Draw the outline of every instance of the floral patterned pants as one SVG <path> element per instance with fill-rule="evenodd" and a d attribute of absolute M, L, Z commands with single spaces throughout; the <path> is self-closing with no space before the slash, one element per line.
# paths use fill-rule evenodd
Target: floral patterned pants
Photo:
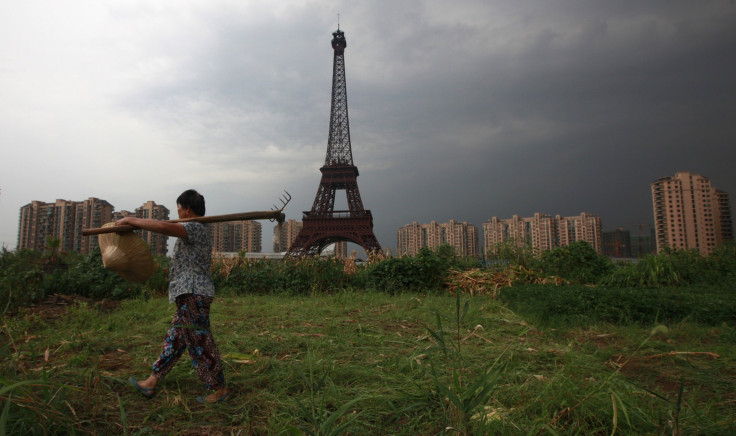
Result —
<path fill-rule="evenodd" d="M 152 374 L 160 379 L 167 375 L 186 349 L 189 353 L 196 373 L 208 389 L 218 389 L 225 386 L 225 380 L 220 355 L 212 334 L 210 330 L 210 319 L 209 315 L 210 307 L 213 298 L 195 294 L 182 294 L 175 299 L 177 309 L 164 341 L 162 353 L 152 367 Z"/>

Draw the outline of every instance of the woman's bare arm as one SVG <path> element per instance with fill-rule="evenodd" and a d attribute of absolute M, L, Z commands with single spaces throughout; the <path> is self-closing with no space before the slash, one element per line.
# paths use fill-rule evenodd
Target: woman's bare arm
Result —
<path fill-rule="evenodd" d="M 170 223 L 162 221 L 150 219 L 146 219 L 134 217 L 126 217 L 116 221 L 116 225 L 128 225 L 158 233 L 179 238 L 187 239 L 187 233 L 185 227 L 179 223 Z"/>

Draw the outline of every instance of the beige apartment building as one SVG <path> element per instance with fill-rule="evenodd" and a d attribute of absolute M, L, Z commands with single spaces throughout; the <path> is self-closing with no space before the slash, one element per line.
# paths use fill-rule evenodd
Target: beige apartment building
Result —
<path fill-rule="evenodd" d="M 138 233 L 141 237 L 148 245 L 153 255 L 166 255 L 168 250 L 168 236 L 161 234 L 141 229 Z M 148 201 L 135 210 L 136 217 L 147 219 L 162 220 L 169 220 L 169 209 L 162 205 L 159 205 L 152 201 Z"/>
<path fill-rule="evenodd" d="M 113 212 L 113 221 L 130 216 L 140 218 L 160 220 L 169 220 L 169 209 L 162 205 L 158 205 L 153 201 L 148 201 L 138 208 L 133 212 L 125 210 Z M 153 255 L 159 255 L 166 256 L 168 252 L 168 236 L 158 233 L 148 231 L 148 230 L 141 229 L 135 231 L 148 245 Z"/>
<path fill-rule="evenodd" d="M 728 193 L 716 189 L 709 178 L 687 172 L 678 172 L 673 176 L 661 178 L 651 184 L 657 251 L 660 252 L 666 248 L 689 250 L 697 250 L 704 255 L 711 254 L 715 247 L 727 240 L 733 240 L 733 234 L 729 197 Z"/>
<path fill-rule="evenodd" d="M 412 223 L 399 228 L 397 235 L 397 251 L 398 255 L 406 254 L 412 256 L 418 254 L 421 249 L 425 247 L 435 251 L 441 244 L 447 244 L 453 247 L 456 255 L 466 257 L 479 257 L 478 246 L 478 231 L 477 226 L 464 222 L 459 222 L 452 220 L 446 223 L 438 223 L 434 220 L 427 224 Z"/>
<path fill-rule="evenodd" d="M 212 223 L 208 225 L 212 240 L 212 248 L 214 253 L 238 253 L 242 252 L 251 253 L 260 253 L 262 250 L 262 224 L 256 221 L 238 221 L 234 222 L 230 222 Z"/>
<path fill-rule="evenodd" d="M 87 254 L 97 245 L 97 236 L 86 237 L 81 234 L 83 229 L 100 227 L 104 224 L 111 221 L 114 207 L 106 201 L 91 197 L 83 201 L 57 200 L 53 203 L 34 201 L 20 208 L 17 250 L 43 250 L 46 245 L 47 237 L 60 240 L 60 245 L 59 249 L 63 251 L 76 251 Z"/>
<path fill-rule="evenodd" d="M 483 225 L 483 239 L 484 253 L 491 253 L 501 244 L 512 240 L 518 247 L 529 247 L 533 253 L 538 254 L 563 246 L 567 246 L 576 241 L 586 241 L 600 254 L 602 250 L 602 225 L 601 218 L 584 212 L 577 216 L 565 217 L 559 215 L 553 216 L 540 213 L 536 213 L 531 217 L 520 217 L 516 214 L 509 219 L 503 220 L 493 217 Z"/>
<path fill-rule="evenodd" d="M 730 201 L 729 193 L 720 190 L 716 190 L 716 196 L 720 217 L 719 223 L 720 229 L 724 242 L 734 240 L 733 225 Z"/>
<path fill-rule="evenodd" d="M 303 223 L 290 218 L 279 226 L 274 227 L 273 244 L 273 250 L 275 253 L 279 253 L 287 251 L 303 227 Z"/>
<path fill-rule="evenodd" d="M 346 241 L 339 241 L 335 243 L 334 244 L 334 254 L 336 257 L 340 257 L 345 258 L 349 257 L 348 250 L 348 242 Z"/>

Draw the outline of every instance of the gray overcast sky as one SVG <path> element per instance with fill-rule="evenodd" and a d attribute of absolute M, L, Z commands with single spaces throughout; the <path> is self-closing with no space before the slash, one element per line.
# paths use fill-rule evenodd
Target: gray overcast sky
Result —
<path fill-rule="evenodd" d="M 364 0 L 348 1 L 73 1 L 31 0 L 4 4 L 0 24 L 0 243 L 12 250 L 16 246 L 19 208 L 32 201 L 83 200 L 92 196 L 107 200 L 118 209 L 132 210 L 149 200 L 166 205 L 175 214 L 178 193 L 193 186 L 206 196 L 209 215 L 269 209 L 285 189 L 294 196 L 286 217 L 299 220 L 315 198 L 327 144 L 333 53 L 330 43 L 338 16 L 348 44 L 345 57 L 352 146 L 363 204 L 373 212 L 376 237 L 383 246 L 395 250 L 397 228 L 411 222 L 459 220 L 479 225 L 490 218 L 538 213 L 576 215 L 583 211 L 602 216 L 604 230 L 652 223 L 650 182 L 683 170 L 710 177 L 716 187 L 736 196 L 736 4 L 732 0 L 570 1 L 479 0 L 427 1 Z M 271 250 L 272 223 L 263 225 L 265 251 Z"/>

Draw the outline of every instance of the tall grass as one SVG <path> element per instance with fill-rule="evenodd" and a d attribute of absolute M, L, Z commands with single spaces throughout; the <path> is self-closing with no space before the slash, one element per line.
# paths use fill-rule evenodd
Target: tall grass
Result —
<path fill-rule="evenodd" d="M 736 330 L 732 325 L 706 326 L 690 321 L 652 328 L 601 324 L 548 329 L 520 316 L 490 297 L 426 296 L 347 291 L 339 294 L 306 296 L 251 295 L 218 297 L 213 307 L 213 331 L 224 358 L 231 400 L 219 406 L 202 405 L 193 400 L 203 389 L 186 358 L 163 380 L 153 400 L 144 399 L 125 383 L 129 376 L 145 377 L 157 353 L 173 309 L 164 298 L 130 299 L 103 317 L 94 305 L 79 305 L 64 317 L 45 320 L 37 315 L 18 314 L 4 320 L 0 355 L 0 421 L 7 434 L 292 434 L 671 434 L 676 425 L 681 434 L 725 434 L 736 431 L 732 393 L 736 391 L 736 372 L 731 364 Z"/>

